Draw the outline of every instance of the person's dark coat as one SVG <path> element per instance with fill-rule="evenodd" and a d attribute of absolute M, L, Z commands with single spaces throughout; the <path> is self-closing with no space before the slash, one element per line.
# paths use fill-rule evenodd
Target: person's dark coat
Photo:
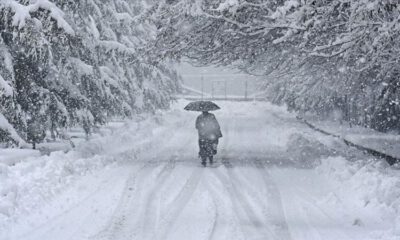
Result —
<path fill-rule="evenodd" d="M 213 114 L 207 112 L 203 112 L 196 120 L 196 129 L 198 130 L 199 138 L 199 146 L 200 150 L 199 154 L 204 163 L 206 157 L 211 157 L 217 153 L 217 149 L 218 141 L 222 136 L 219 123 L 218 122 Z"/>
<path fill-rule="evenodd" d="M 199 139 L 210 140 L 217 140 L 222 137 L 222 132 L 221 134 L 220 126 L 214 115 L 214 114 L 209 113 L 207 112 L 203 112 L 196 120 L 196 129 L 198 130 L 199 138 Z"/>

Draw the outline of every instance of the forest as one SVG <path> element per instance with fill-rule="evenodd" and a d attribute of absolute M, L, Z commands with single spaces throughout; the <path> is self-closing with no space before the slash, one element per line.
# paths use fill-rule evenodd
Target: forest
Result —
<path fill-rule="evenodd" d="M 138 21 L 141 12 L 145 11 L 146 5 L 144 1 L 102 1 L 98 0 L 72 1 L 49 1 L 45 0 L 31 1 L 27 0 L 17 1 L 2 0 L 0 4 L 0 64 L 0 141 L 7 142 L 12 145 L 42 140 L 49 131 L 52 137 L 57 137 L 60 129 L 76 125 L 87 126 L 104 123 L 113 117 L 125 118 L 144 111 L 153 111 L 159 108 L 167 108 L 179 86 L 178 82 L 179 78 L 168 61 L 158 62 L 151 62 L 150 58 L 144 54 L 144 46 L 155 37 L 155 27 L 149 21 Z"/>
<path fill-rule="evenodd" d="M 167 108 L 180 88 L 180 78 L 172 64 L 186 59 L 197 66 L 212 65 L 228 66 L 259 77 L 261 89 L 266 99 L 277 104 L 286 104 L 290 110 L 303 114 L 309 113 L 325 118 L 337 118 L 355 125 L 360 125 L 382 131 L 400 131 L 399 117 L 400 4 L 395 0 L 177 0 L 149 1 L 99 0 L 66 1 L 62 0 L 1 0 L 0 5 L 0 141 L 13 145 L 43 139 L 48 131 L 55 138 L 61 128 L 74 125 L 102 124 L 114 117 L 131 117 L 140 112 L 153 112 L 157 109 Z"/>
<path fill-rule="evenodd" d="M 157 23 L 162 26 L 159 36 L 158 47 L 162 54 L 189 58 L 198 64 L 211 64 L 230 65 L 250 74 L 260 76 L 265 96 L 274 103 L 285 104 L 291 109 L 303 113 L 309 112 L 324 117 L 335 117 L 353 124 L 361 125 L 382 131 L 399 130 L 399 98 L 400 4 L 393 0 L 285 0 L 263 1 L 237 0 L 215 1 L 206 0 L 198 1 L 170 0 L 157 6 Z"/>

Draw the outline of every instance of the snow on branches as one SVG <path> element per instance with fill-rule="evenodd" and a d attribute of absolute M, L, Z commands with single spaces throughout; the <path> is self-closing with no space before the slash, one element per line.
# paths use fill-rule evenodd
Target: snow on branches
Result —
<path fill-rule="evenodd" d="M 364 0 L 335 1 L 325 0 L 316 1 L 284 0 L 203 0 L 194 1 L 176 0 L 159 3 L 157 10 L 153 15 L 154 21 L 161 31 L 158 35 L 157 46 L 164 56 L 172 56 L 176 58 L 186 57 L 198 64 L 232 65 L 248 73 L 264 76 L 264 84 L 270 98 L 278 103 L 286 103 L 296 110 L 313 111 L 324 115 L 335 109 L 342 111 L 347 120 L 382 130 L 399 129 L 397 117 L 400 113 L 399 99 L 400 55 L 400 5 L 398 1 Z M 194 14 L 190 9 L 202 9 Z"/>
<path fill-rule="evenodd" d="M 0 74 L 0 98 L 2 95 L 6 97 L 11 97 L 13 94 L 13 89 L 8 82 L 4 80 L 2 76 Z"/>
<path fill-rule="evenodd" d="M 31 20 L 34 13 L 40 10 L 49 11 L 49 16 L 57 22 L 57 26 L 62 29 L 69 34 L 74 35 L 74 30 L 67 22 L 64 18 L 64 14 L 62 10 L 58 8 L 55 4 L 47 0 L 32 0 L 26 5 L 24 5 L 15 0 L 2 0 L 0 3 L 0 10 L 4 9 L 8 9 L 13 13 L 12 21 L 12 25 L 17 27 L 20 29 L 26 26 L 26 20 Z"/>
<path fill-rule="evenodd" d="M 0 21 L 5 24 L 0 26 L 0 113 L 22 138 L 31 142 L 42 141 L 47 132 L 51 132 L 51 137 L 56 137 L 58 130 L 72 125 L 91 126 L 104 123 L 112 116 L 129 117 L 138 112 L 167 107 L 178 87 L 178 78 L 174 71 L 170 71 L 165 63 L 159 61 L 155 64 L 145 53 L 144 47 L 155 37 L 155 27 L 145 21 L 137 21 L 147 7 L 146 1 L 106 0 L 74 1 L 52 0 L 0 0 Z M 10 128 L 3 125 L 0 129 L 10 134 Z M 164 89 L 165 81 L 169 83 Z M 0 135 L 0 142 L 4 139 Z"/>

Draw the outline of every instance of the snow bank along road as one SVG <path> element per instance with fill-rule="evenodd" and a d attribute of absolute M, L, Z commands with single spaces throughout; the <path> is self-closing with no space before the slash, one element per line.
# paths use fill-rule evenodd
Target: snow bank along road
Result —
<path fill-rule="evenodd" d="M 39 163 L 28 168 L 17 165 L 8 167 L 8 175 L 21 182 L 13 188 L 22 196 L 16 197 L 10 202 L 14 210 L 6 217 L 0 218 L 0 239 L 56 240 L 138 240 L 219 239 L 330 240 L 400 239 L 400 229 L 395 227 L 399 220 L 399 181 L 397 173 L 380 162 L 368 161 L 368 157 L 341 144 L 334 139 L 313 132 L 283 109 L 264 103 L 246 103 L 218 102 L 222 109 L 215 113 L 222 127 L 224 137 L 220 143 L 217 162 L 213 167 L 201 168 L 197 156 L 197 135 L 194 128 L 196 114 L 181 111 L 186 102 L 178 102 L 171 111 L 157 114 L 149 120 L 135 121 L 110 136 L 91 140 L 74 153 L 67 154 L 57 153 L 29 161 Z M 22 192 L 22 185 L 33 186 Z"/>

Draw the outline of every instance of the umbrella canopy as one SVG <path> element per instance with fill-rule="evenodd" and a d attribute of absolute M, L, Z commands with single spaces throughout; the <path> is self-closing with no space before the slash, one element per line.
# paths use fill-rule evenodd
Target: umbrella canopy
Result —
<path fill-rule="evenodd" d="M 197 102 L 192 102 L 187 105 L 184 109 L 188 111 L 212 111 L 219 110 L 220 108 L 219 106 L 214 103 L 210 101 L 195 101 Z"/>

